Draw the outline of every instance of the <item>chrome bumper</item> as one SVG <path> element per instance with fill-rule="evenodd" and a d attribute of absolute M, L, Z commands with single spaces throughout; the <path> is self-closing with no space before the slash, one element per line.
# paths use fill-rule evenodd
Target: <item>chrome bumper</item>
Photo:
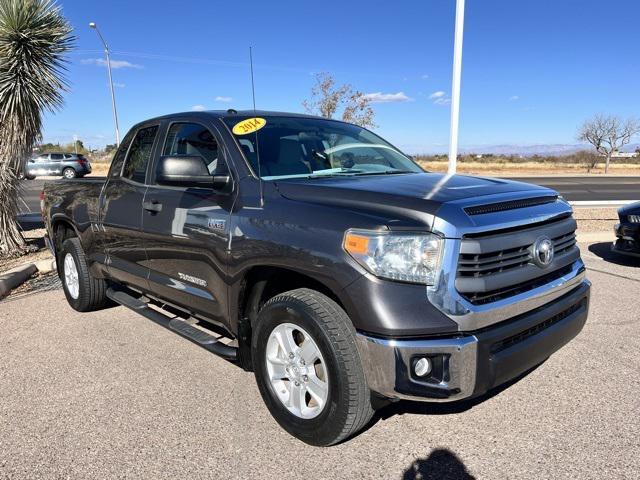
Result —
<path fill-rule="evenodd" d="M 555 301 L 547 300 L 547 304 L 514 317 L 509 321 L 467 334 L 462 333 L 451 338 L 415 339 L 410 340 L 378 338 L 357 333 L 357 344 L 370 390 L 389 398 L 436 402 L 449 402 L 479 395 L 538 365 L 580 332 L 587 318 L 591 282 L 580 277 L 580 281 L 572 284 L 573 288 Z M 442 371 L 430 379 L 418 378 L 413 372 L 413 362 L 422 356 L 442 360 Z M 499 352 L 495 346 L 508 342 Z"/>
<path fill-rule="evenodd" d="M 405 340 L 381 339 L 358 334 L 357 342 L 369 387 L 373 391 L 387 398 L 432 401 L 452 401 L 469 397 L 474 392 L 477 360 L 477 340 L 475 336 L 447 339 L 419 340 Z M 444 355 L 448 357 L 449 379 L 428 385 L 422 395 L 418 392 L 412 393 L 404 386 L 409 382 L 411 359 L 417 355 L 426 356 Z"/>

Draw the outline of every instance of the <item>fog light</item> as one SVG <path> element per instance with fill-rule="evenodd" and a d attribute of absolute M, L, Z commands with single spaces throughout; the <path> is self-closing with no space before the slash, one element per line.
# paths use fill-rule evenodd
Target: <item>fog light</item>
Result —
<path fill-rule="evenodd" d="M 414 371 L 417 376 L 422 377 L 428 375 L 431 371 L 432 367 L 431 362 L 428 358 L 423 357 L 416 361 L 414 367 Z"/>

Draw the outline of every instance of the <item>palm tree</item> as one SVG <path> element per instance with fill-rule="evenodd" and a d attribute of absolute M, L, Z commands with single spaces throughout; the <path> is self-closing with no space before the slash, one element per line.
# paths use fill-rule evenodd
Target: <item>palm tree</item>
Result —
<path fill-rule="evenodd" d="M 24 163 L 36 142 L 41 141 L 42 127 L 42 115 L 45 110 L 53 112 L 59 109 L 63 102 L 62 94 L 68 88 L 64 77 L 65 63 L 64 54 L 71 49 L 74 41 L 71 26 L 63 16 L 59 6 L 51 0 L 0 0 L 0 256 L 17 255 L 25 252 L 26 245 L 16 222 L 19 189 L 18 174 L 24 167 Z"/>

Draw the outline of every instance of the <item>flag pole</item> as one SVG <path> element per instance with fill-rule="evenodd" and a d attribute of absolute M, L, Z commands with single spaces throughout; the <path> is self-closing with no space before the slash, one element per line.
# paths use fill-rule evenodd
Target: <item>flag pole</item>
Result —
<path fill-rule="evenodd" d="M 464 14 L 465 0 L 456 0 L 455 30 L 454 39 L 454 49 L 451 102 L 451 118 L 449 148 L 449 159 L 448 174 L 455 174 L 457 166 L 458 144 L 459 120 L 460 93 L 462 58 L 463 33 L 464 25 Z"/>

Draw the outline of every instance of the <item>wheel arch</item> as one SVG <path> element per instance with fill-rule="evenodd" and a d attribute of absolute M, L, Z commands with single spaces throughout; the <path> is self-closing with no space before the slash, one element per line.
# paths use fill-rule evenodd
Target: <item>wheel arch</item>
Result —
<path fill-rule="evenodd" d="M 57 263 L 59 261 L 58 257 L 62 249 L 62 245 L 65 240 L 69 238 L 78 238 L 82 242 L 81 236 L 71 220 L 64 216 L 57 216 L 51 219 L 51 233 L 52 235 L 51 242 L 53 246 Z"/>
<path fill-rule="evenodd" d="M 253 266 L 245 272 L 231 300 L 231 320 L 237 322 L 236 328 L 240 351 L 241 365 L 246 369 L 250 369 L 251 365 L 250 359 L 251 337 L 260 309 L 268 300 L 281 293 L 300 288 L 306 288 L 317 291 L 325 295 L 337 303 L 342 309 L 347 311 L 336 290 L 322 281 L 306 272 L 280 266 Z"/>

